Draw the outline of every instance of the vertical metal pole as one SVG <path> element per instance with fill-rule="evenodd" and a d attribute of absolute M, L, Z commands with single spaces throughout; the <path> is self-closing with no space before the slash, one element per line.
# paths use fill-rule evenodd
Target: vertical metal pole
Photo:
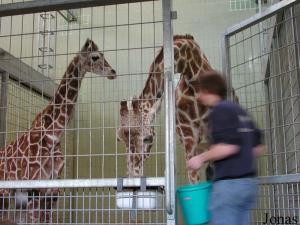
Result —
<path fill-rule="evenodd" d="M 1 75 L 1 90 L 0 109 L 0 147 L 1 149 L 5 147 L 6 133 L 6 118 L 7 108 L 7 104 L 8 80 L 8 73 L 6 72 L 2 72 Z"/>
<path fill-rule="evenodd" d="M 299 50 L 298 35 L 298 31 L 299 27 L 297 24 L 297 19 L 296 21 L 297 14 L 295 11 L 295 7 L 297 6 L 292 6 L 290 9 L 291 16 L 292 22 L 291 24 L 292 26 L 293 40 L 294 46 L 292 46 L 292 47 L 294 51 L 294 58 L 295 56 L 294 63 L 295 63 L 294 68 L 291 69 L 294 70 L 295 70 L 296 76 L 292 79 L 297 85 L 299 91 L 300 88 L 300 70 L 299 72 L 300 65 Z M 296 139 L 298 135 L 296 134 L 295 127 L 297 127 L 299 126 L 294 123 L 295 119 L 294 114 L 293 116 L 293 126 L 294 138 L 293 136 L 295 155 L 295 159 L 296 167 L 295 165 L 296 171 L 296 173 L 299 173 L 299 163 L 297 159 L 299 157 L 299 153 L 300 152 L 296 151 Z M 299 107 L 298 105 L 298 109 L 292 109 L 292 113 L 299 111 Z M 292 107 L 294 103 L 296 105 L 292 100 Z M 293 95 L 293 94 L 294 93 L 290 94 Z"/>
<path fill-rule="evenodd" d="M 260 14 L 262 11 L 262 0 L 258 0 L 258 10 Z"/>
<path fill-rule="evenodd" d="M 272 152 L 273 147 L 274 143 L 272 140 L 273 135 L 272 132 L 274 128 L 273 129 L 272 120 L 271 110 L 272 104 L 272 98 L 270 95 L 270 89 L 271 79 L 269 74 L 268 80 L 265 81 L 265 92 L 266 108 L 265 106 L 266 112 L 266 134 L 265 141 L 268 147 L 267 152 L 266 152 L 268 156 L 267 163 L 267 174 L 268 176 L 273 175 L 274 169 L 274 162 Z"/>
<path fill-rule="evenodd" d="M 233 100 L 232 89 L 232 83 L 230 66 L 230 62 L 229 43 L 229 37 L 225 34 L 223 34 L 221 40 L 222 40 L 221 44 L 222 54 L 222 72 L 226 79 L 227 87 L 228 90 L 227 95 L 227 99 L 232 100 Z"/>
<path fill-rule="evenodd" d="M 296 70 L 295 70 L 297 74 L 297 79 L 298 87 L 300 90 L 300 74 L 299 70 L 300 66 L 299 47 L 299 42 L 295 41 L 299 38 L 297 34 L 298 34 L 297 30 L 298 32 L 299 27 L 297 23 L 296 17 L 295 6 L 293 6 L 289 9 L 291 10 L 292 26 L 293 38 L 295 44 L 294 45 L 295 54 L 296 62 Z"/>
<path fill-rule="evenodd" d="M 175 117 L 175 101 L 173 79 L 174 69 L 173 44 L 173 34 L 171 16 L 171 8 L 172 10 L 171 0 L 162 0 L 163 8 L 163 23 L 164 55 L 164 69 L 165 101 L 166 116 L 165 121 L 165 140 L 166 156 L 165 160 L 166 168 L 165 174 L 166 182 L 166 200 L 167 220 L 167 224 L 171 225 L 176 223 L 175 218 L 175 208 L 176 204 L 175 187 L 176 183 L 175 178 Z"/>

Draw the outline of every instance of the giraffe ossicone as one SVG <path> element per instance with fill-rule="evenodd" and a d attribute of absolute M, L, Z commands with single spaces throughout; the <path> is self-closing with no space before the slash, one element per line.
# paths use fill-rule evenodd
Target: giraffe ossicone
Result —
<path fill-rule="evenodd" d="M 185 158 L 189 159 L 200 152 L 206 149 L 198 147 L 200 143 L 205 144 L 207 132 L 207 108 L 199 103 L 195 97 L 195 91 L 189 83 L 194 80 L 206 71 L 213 70 L 202 50 L 191 35 L 175 35 L 173 39 L 174 55 L 174 72 L 181 74 L 180 78 L 176 87 L 176 111 L 176 132 L 185 151 Z M 162 100 L 162 96 L 164 92 L 164 72 L 163 50 L 161 48 L 150 68 L 149 74 L 143 90 L 138 99 L 134 100 L 139 103 L 139 109 L 136 113 L 125 107 L 125 101 L 121 102 L 120 111 L 120 126 L 117 131 L 118 139 L 125 143 L 127 154 L 127 173 L 129 177 L 139 177 L 143 175 L 143 164 L 146 158 L 148 158 L 155 138 L 155 134 L 153 122 Z M 197 183 L 200 179 L 199 171 L 188 171 L 188 175 L 190 183 Z"/>
<path fill-rule="evenodd" d="M 50 102 L 41 112 L 37 114 L 28 132 L 24 133 L 15 140 L 0 151 L 0 180 L 32 180 L 55 179 L 61 174 L 64 164 L 64 158 L 61 149 L 60 140 L 74 110 L 82 80 L 87 72 L 94 73 L 112 79 L 116 78 L 116 73 L 105 59 L 103 53 L 100 52 L 97 45 L 91 40 L 87 39 L 83 47 L 75 56 L 68 66 L 66 71 L 57 89 L 53 98 Z M 42 203 L 46 204 L 45 198 L 36 200 L 31 197 L 27 204 L 27 209 L 31 211 L 30 216 L 33 221 L 38 222 L 41 218 L 37 218 L 36 214 Z M 55 189 L 49 189 L 27 190 L 31 194 L 36 192 L 54 197 L 58 195 L 59 191 L 56 187 Z M 0 197 L 4 198 L 9 195 L 9 190 L 0 189 Z M 51 210 L 52 204 L 41 207 Z M 54 204 L 53 198 L 50 202 Z"/>

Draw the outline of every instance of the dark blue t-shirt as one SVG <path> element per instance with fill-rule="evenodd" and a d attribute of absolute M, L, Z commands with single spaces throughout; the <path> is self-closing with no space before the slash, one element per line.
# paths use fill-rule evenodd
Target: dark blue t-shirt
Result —
<path fill-rule="evenodd" d="M 211 109 L 210 119 L 211 139 L 211 144 L 217 144 L 221 143 L 237 145 L 241 148 L 238 153 L 221 160 L 216 161 L 213 163 L 215 168 L 214 180 L 237 178 L 255 175 L 256 171 L 254 161 L 253 148 L 261 143 L 261 133 L 255 126 L 252 120 L 249 116 L 247 112 L 238 105 L 232 102 L 226 101 L 221 101 Z"/>

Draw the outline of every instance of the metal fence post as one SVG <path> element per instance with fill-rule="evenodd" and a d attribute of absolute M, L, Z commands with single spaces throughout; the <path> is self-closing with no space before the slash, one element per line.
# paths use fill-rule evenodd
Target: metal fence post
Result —
<path fill-rule="evenodd" d="M 166 169 L 165 173 L 166 181 L 166 198 L 167 220 L 167 225 L 175 224 L 175 184 L 176 184 L 175 179 L 175 121 L 174 117 L 175 113 L 175 103 L 173 79 L 174 70 L 173 55 L 173 34 L 171 16 L 171 0 L 162 0 L 163 8 L 163 27 L 164 49 L 164 57 L 165 97 L 166 118 L 165 119 L 165 131 L 166 161 Z"/>
<path fill-rule="evenodd" d="M 222 72 L 225 77 L 227 85 L 228 90 L 227 93 L 227 99 L 232 99 L 233 95 L 232 94 L 232 83 L 230 67 L 230 61 L 229 42 L 229 37 L 225 34 L 223 34 L 221 38 L 222 59 Z"/>
<path fill-rule="evenodd" d="M 2 72 L 1 75 L 1 90 L 0 109 L 0 148 L 2 148 L 5 146 L 6 134 L 6 122 L 7 104 L 7 99 L 8 93 L 7 95 L 8 89 L 8 76 L 9 76 L 7 72 Z"/>

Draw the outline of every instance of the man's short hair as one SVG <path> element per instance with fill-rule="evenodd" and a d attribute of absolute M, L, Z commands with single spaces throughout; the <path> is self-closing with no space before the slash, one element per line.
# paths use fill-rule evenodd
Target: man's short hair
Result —
<path fill-rule="evenodd" d="M 218 72 L 213 70 L 205 72 L 205 73 L 200 75 L 197 79 L 191 82 L 190 83 L 190 84 L 194 89 L 197 92 L 202 91 L 217 95 L 221 97 L 223 99 L 225 99 L 227 94 L 227 87 L 226 82 L 222 75 Z"/>

